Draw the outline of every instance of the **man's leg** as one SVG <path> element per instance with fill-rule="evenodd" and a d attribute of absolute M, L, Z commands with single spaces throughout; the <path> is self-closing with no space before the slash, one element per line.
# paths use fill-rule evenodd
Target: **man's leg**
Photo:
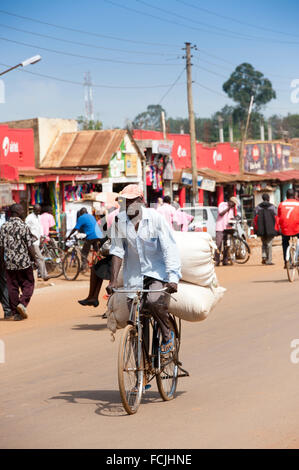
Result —
<path fill-rule="evenodd" d="M 216 240 L 217 250 L 215 254 L 215 259 L 216 265 L 219 265 L 220 263 L 220 259 L 222 248 L 223 236 L 223 232 L 221 231 L 217 231 L 216 234 Z"/>
<path fill-rule="evenodd" d="M 4 313 L 4 317 L 8 317 L 12 316 L 12 313 L 10 305 L 7 284 L 4 267 L 0 267 L 0 302 L 1 302 Z"/>
<path fill-rule="evenodd" d="M 267 263 L 272 263 L 272 246 L 273 238 L 275 237 L 267 237 Z"/>
<path fill-rule="evenodd" d="M 283 256 L 284 262 L 286 262 L 286 257 L 287 249 L 289 245 L 290 236 L 282 235 L 282 240 Z"/>
<path fill-rule="evenodd" d="M 17 311 L 16 306 L 20 303 L 19 292 L 19 286 L 18 277 L 17 275 L 18 271 L 12 270 L 6 270 L 6 275 L 7 285 L 9 296 L 11 311 L 13 315 L 17 315 Z"/>
<path fill-rule="evenodd" d="M 87 265 L 87 259 L 90 249 L 91 246 L 93 242 L 93 240 L 85 240 L 84 244 L 82 248 L 81 254 L 82 260 L 82 270 L 86 269 Z"/>
<path fill-rule="evenodd" d="M 227 233 L 223 232 L 223 265 L 228 265 L 228 251 L 227 240 L 228 236 Z"/>
<path fill-rule="evenodd" d="M 42 278 L 42 279 L 47 280 L 48 278 L 48 274 L 46 269 L 45 260 L 42 254 L 38 245 L 34 245 L 34 248 L 39 271 Z"/>
<path fill-rule="evenodd" d="M 171 333 L 169 315 L 168 311 L 169 303 L 170 296 L 164 292 L 148 292 L 144 305 L 145 308 L 150 311 L 150 312 L 158 323 L 160 327 L 162 334 L 163 342 L 165 343 L 171 339 Z M 154 290 L 162 289 L 166 285 L 161 281 L 153 279 L 145 279 L 145 289 Z"/>
<path fill-rule="evenodd" d="M 261 236 L 262 246 L 262 263 L 264 264 L 267 260 L 268 256 L 267 249 L 267 238 L 264 234 L 264 236 Z"/>
<path fill-rule="evenodd" d="M 29 267 L 26 269 L 18 271 L 19 282 L 22 294 L 21 293 L 20 299 L 20 303 L 25 306 L 26 308 L 29 303 L 34 291 L 34 276 L 32 267 Z"/>

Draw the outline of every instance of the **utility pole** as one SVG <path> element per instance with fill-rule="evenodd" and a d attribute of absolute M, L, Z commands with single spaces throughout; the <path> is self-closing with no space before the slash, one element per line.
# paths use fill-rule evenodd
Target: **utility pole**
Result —
<path fill-rule="evenodd" d="M 249 125 L 250 117 L 252 110 L 254 98 L 254 94 L 253 96 L 252 94 L 249 106 L 247 118 L 246 125 L 242 140 L 241 142 L 239 159 L 240 165 L 240 173 L 243 174 L 244 174 L 244 156 L 245 144 L 247 136 L 248 129 Z"/>
<path fill-rule="evenodd" d="M 192 205 L 194 206 L 198 201 L 198 177 L 197 170 L 196 147 L 195 120 L 193 104 L 192 87 L 192 79 L 191 66 L 192 68 L 191 59 L 191 43 L 187 42 L 186 41 L 184 50 L 186 51 L 186 56 L 182 57 L 186 59 L 187 85 L 188 109 L 189 118 L 190 138 L 191 153 L 192 175 Z M 196 48 L 196 46 L 192 46 L 192 48 Z"/>

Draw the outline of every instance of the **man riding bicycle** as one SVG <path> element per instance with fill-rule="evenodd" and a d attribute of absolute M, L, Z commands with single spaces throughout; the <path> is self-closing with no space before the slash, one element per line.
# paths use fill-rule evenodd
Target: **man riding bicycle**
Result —
<path fill-rule="evenodd" d="M 94 250 L 98 251 L 98 243 L 99 239 L 103 238 L 103 235 L 96 220 L 94 216 L 88 213 L 86 208 L 82 208 L 79 212 L 79 216 L 76 225 L 72 230 L 66 239 L 66 241 L 77 231 L 81 231 L 86 234 L 86 238 L 83 245 L 81 253 L 82 259 L 82 265 L 81 270 L 84 271 L 87 267 L 87 259 L 91 246 L 92 246 Z"/>
<path fill-rule="evenodd" d="M 299 201 L 295 199 L 295 193 L 293 189 L 288 189 L 286 195 L 287 199 L 279 204 L 278 208 L 278 212 L 279 224 L 281 230 L 282 236 L 282 241 L 284 264 L 285 270 L 287 266 L 286 259 L 286 255 L 289 244 L 289 241 L 292 236 L 299 238 Z"/>
<path fill-rule="evenodd" d="M 117 279 L 123 259 L 124 261 L 124 287 L 130 289 L 143 288 L 151 290 L 157 290 L 166 287 L 169 293 L 177 292 L 177 285 L 181 277 L 180 256 L 170 227 L 162 216 L 153 209 L 146 208 L 142 191 L 138 185 L 130 184 L 121 191 L 118 200 L 120 211 L 111 229 L 111 244 L 110 253 L 112 257 L 112 267 L 111 280 L 106 290 L 110 295 L 117 286 Z M 165 292 L 147 293 L 144 306 L 153 316 L 160 326 L 162 337 L 161 353 L 166 354 L 174 349 L 174 335 L 171 330 L 168 311 L 169 297 Z M 135 296 L 128 293 L 129 303 L 131 298 Z"/>

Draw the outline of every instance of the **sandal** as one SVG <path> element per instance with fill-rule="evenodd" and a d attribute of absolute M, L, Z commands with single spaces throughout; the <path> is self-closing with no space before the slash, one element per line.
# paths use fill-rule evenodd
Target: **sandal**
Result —
<path fill-rule="evenodd" d="M 171 331 L 171 337 L 166 343 L 162 342 L 161 345 L 160 350 L 160 354 L 165 355 L 163 354 L 167 354 L 173 351 L 174 347 L 174 333 L 175 332 Z"/>

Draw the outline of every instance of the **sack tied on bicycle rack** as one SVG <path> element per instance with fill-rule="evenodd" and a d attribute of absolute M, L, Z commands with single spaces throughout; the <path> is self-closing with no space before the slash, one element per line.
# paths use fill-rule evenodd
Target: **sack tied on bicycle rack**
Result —
<path fill-rule="evenodd" d="M 180 255 L 181 263 L 182 278 L 178 286 L 178 292 L 172 295 L 169 305 L 169 312 L 185 321 L 194 322 L 199 322 L 205 320 L 224 295 L 226 289 L 220 286 L 215 272 L 214 257 L 216 246 L 209 234 L 200 232 L 174 232 Z M 107 326 L 113 334 L 118 329 L 125 327 L 129 318 L 129 312 L 127 304 L 127 294 L 123 293 L 113 294 L 109 299 L 107 309 Z"/>

